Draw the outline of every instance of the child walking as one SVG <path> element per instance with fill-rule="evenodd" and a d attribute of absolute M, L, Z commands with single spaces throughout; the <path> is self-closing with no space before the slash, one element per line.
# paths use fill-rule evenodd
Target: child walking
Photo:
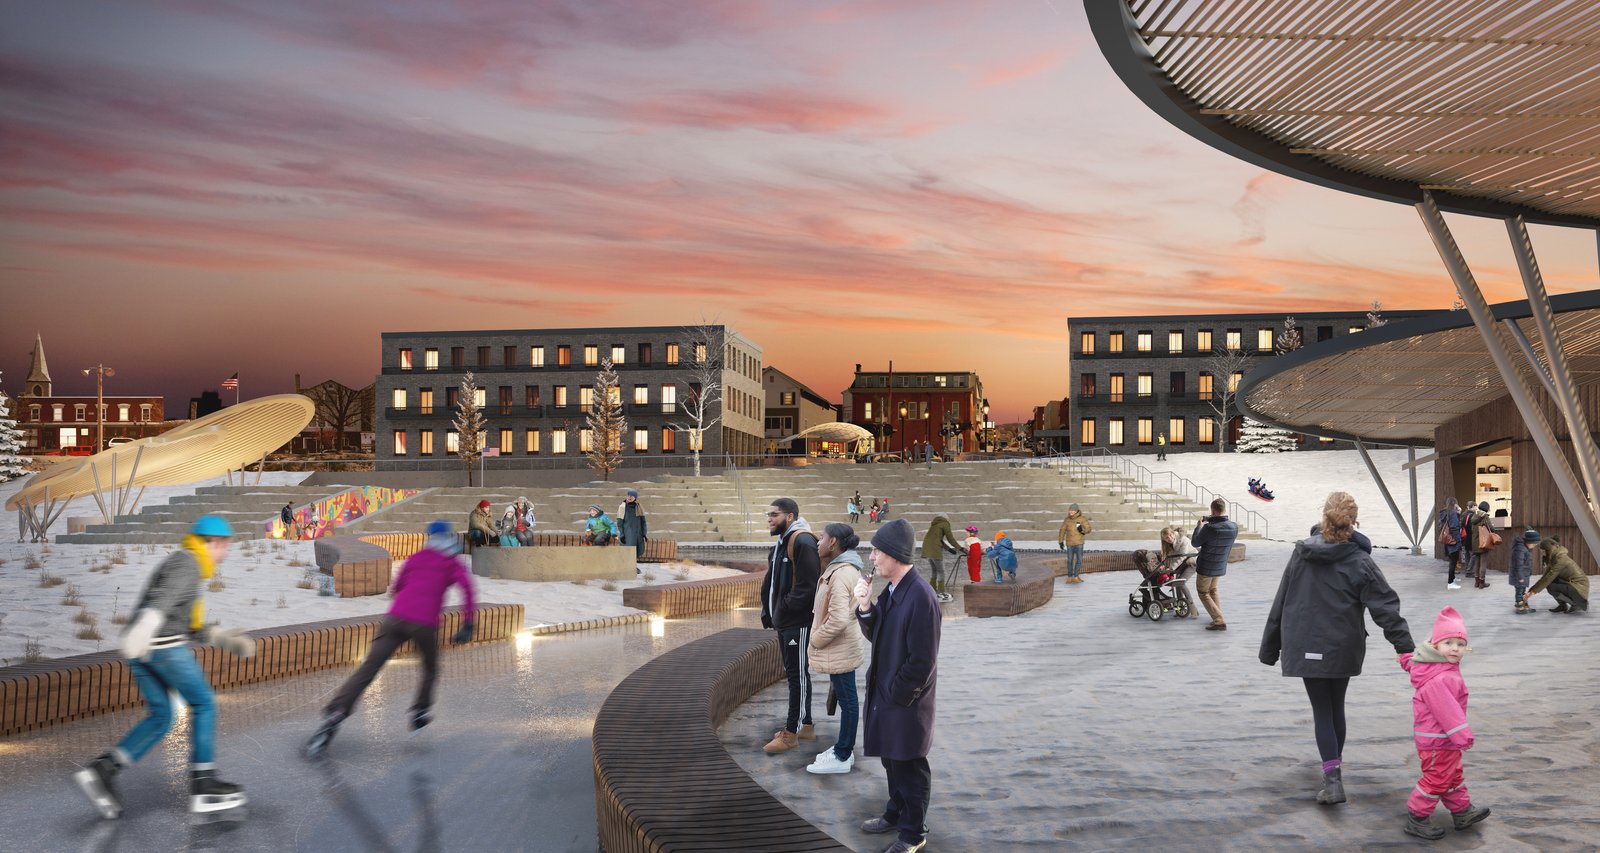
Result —
<path fill-rule="evenodd" d="M 1508 574 L 1508 582 L 1514 587 L 1514 612 L 1519 615 L 1534 612 L 1525 600 L 1527 590 L 1531 580 L 1533 564 L 1536 560 L 1531 550 L 1538 546 L 1542 535 L 1535 529 L 1529 528 L 1512 544 L 1510 568 Z"/>
<path fill-rule="evenodd" d="M 1430 643 L 1420 643 L 1415 653 L 1401 655 L 1401 665 L 1410 673 L 1415 692 L 1413 702 L 1415 744 L 1423 771 L 1407 802 L 1409 815 L 1404 827 L 1405 833 L 1435 841 L 1446 833 L 1428 821 L 1435 808 L 1441 801 L 1451 813 L 1455 830 L 1465 829 L 1489 817 L 1490 808 L 1472 805 L 1463 776 L 1462 753 L 1474 745 L 1474 737 L 1466 718 L 1468 694 L 1458 665 L 1469 648 L 1463 618 L 1453 607 L 1446 606 L 1434 622 Z"/>

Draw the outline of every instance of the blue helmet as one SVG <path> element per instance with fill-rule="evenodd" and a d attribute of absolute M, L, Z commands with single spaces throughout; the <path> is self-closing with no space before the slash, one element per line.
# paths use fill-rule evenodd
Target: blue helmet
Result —
<path fill-rule="evenodd" d="M 426 535 L 430 537 L 437 536 L 448 536 L 453 534 L 453 530 L 450 522 L 442 520 L 435 520 L 427 524 L 425 531 Z"/>
<path fill-rule="evenodd" d="M 204 515 L 196 519 L 189 532 L 193 535 L 204 537 L 229 538 L 233 537 L 233 530 L 227 521 L 218 515 Z"/>

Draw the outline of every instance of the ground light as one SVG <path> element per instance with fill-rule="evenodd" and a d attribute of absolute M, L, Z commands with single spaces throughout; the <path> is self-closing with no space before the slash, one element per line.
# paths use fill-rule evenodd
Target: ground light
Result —
<path fill-rule="evenodd" d="M 517 632 L 514 637 L 516 648 L 519 652 L 525 652 L 531 650 L 533 645 L 534 635 L 532 631 L 528 629 L 524 629 Z"/>
<path fill-rule="evenodd" d="M 657 615 L 650 616 L 650 633 L 652 638 L 660 638 L 664 637 L 665 621 L 664 617 Z"/>

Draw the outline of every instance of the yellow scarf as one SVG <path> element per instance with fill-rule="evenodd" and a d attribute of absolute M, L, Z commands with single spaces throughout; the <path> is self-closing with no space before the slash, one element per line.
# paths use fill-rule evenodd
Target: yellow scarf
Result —
<path fill-rule="evenodd" d="M 210 580 L 215 574 L 215 564 L 201 537 L 193 535 L 189 535 L 184 538 L 182 545 L 195 556 L 200 568 L 200 575 L 202 580 Z M 200 631 L 204 626 L 204 597 L 197 594 L 191 612 L 190 627 L 192 631 Z"/>

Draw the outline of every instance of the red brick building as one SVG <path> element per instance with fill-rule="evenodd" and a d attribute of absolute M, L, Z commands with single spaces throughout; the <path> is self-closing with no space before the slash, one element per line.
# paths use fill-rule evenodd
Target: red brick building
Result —
<path fill-rule="evenodd" d="M 975 372 L 959 371 L 863 372 L 857 363 L 852 385 L 843 392 L 842 419 L 873 432 L 878 450 L 897 452 L 916 449 L 931 441 L 937 452 L 945 455 L 978 449 L 986 406 L 981 380 Z"/>
<path fill-rule="evenodd" d="M 100 398 L 101 408 L 96 412 L 97 396 L 59 396 L 53 394 L 53 386 L 43 350 L 42 338 L 36 337 L 28 376 L 21 393 L 14 400 L 14 416 L 22 433 L 25 452 L 36 455 L 48 455 L 67 447 L 92 449 L 96 441 L 96 428 L 104 421 L 104 437 L 108 443 L 115 438 L 136 439 L 161 434 L 165 423 L 163 398 L 159 396 L 108 395 Z"/>

